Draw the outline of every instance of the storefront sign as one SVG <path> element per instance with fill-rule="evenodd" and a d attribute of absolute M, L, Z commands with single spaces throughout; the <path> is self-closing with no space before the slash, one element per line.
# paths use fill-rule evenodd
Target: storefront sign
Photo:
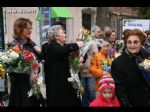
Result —
<path fill-rule="evenodd" d="M 144 32 L 145 31 L 150 29 L 150 20 L 136 19 L 124 19 L 123 22 L 123 30 L 128 29 L 138 29 Z"/>

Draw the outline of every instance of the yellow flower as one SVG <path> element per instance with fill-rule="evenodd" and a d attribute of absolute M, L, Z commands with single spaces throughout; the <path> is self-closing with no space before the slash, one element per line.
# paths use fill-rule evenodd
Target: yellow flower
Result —
<path fill-rule="evenodd" d="M 107 65 L 108 64 L 108 60 L 106 59 L 104 59 L 103 64 Z"/>
<path fill-rule="evenodd" d="M 80 93 L 83 94 L 84 90 L 84 88 L 82 86 L 80 89 Z"/>

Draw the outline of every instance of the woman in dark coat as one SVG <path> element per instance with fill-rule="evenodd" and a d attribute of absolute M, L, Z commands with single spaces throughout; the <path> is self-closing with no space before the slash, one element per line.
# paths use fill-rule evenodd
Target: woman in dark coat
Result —
<path fill-rule="evenodd" d="M 49 40 L 50 41 L 42 46 L 42 51 L 43 57 L 45 61 L 44 66 L 45 77 L 47 100 L 47 106 L 80 106 L 80 100 L 81 99 L 77 98 L 77 92 L 72 86 L 72 84 L 66 79 L 69 78 L 71 76 L 69 71 L 69 67 L 68 58 L 70 52 L 74 51 L 78 51 L 80 46 L 82 46 L 83 42 L 79 41 L 76 43 L 69 44 L 65 44 L 66 38 L 66 34 L 65 34 L 63 29 L 62 26 L 58 25 L 54 25 L 48 29 L 47 36 L 47 37 Z"/>
<path fill-rule="evenodd" d="M 20 107 L 36 106 L 40 106 L 39 102 L 38 102 L 34 96 L 28 97 L 28 92 L 31 88 L 30 83 L 30 74 L 22 73 L 18 73 L 10 71 L 9 74 L 11 86 L 10 90 L 9 105 L 9 106 L 13 107 L 17 107 L 22 106 Z M 34 53 L 36 57 L 40 59 L 40 53 L 39 55 L 40 50 L 40 48 L 38 52 L 37 49 L 38 49 L 36 45 L 30 38 L 32 30 L 32 23 L 29 19 L 23 18 L 19 18 L 15 21 L 14 26 L 14 37 L 13 35 L 14 40 L 11 42 L 10 42 L 8 46 L 11 47 L 13 47 L 17 45 L 21 46 L 25 49 L 30 51 Z"/>
<path fill-rule="evenodd" d="M 126 46 L 123 51 L 121 55 L 116 59 L 113 61 L 112 66 L 112 76 L 115 82 L 116 88 L 116 94 L 121 104 L 121 106 L 150 106 L 150 87 L 144 78 L 142 73 L 138 66 L 141 61 L 150 57 L 150 55 L 146 50 L 142 48 L 142 46 L 144 42 L 144 37 L 143 32 L 137 29 L 133 29 L 135 30 L 130 30 L 126 36 L 125 34 L 124 41 Z"/>

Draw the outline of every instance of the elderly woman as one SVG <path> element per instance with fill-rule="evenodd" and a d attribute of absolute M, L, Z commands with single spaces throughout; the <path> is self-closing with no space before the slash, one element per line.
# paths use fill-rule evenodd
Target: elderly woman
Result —
<path fill-rule="evenodd" d="M 83 44 L 83 42 L 79 41 L 75 43 L 69 44 L 65 44 L 66 40 L 66 35 L 64 29 L 59 25 L 54 25 L 48 29 L 47 35 L 48 43 L 46 43 L 43 45 L 42 46 L 42 52 L 43 58 L 45 61 L 44 65 L 45 79 L 46 87 L 47 93 L 46 91 L 47 99 L 47 106 L 80 106 L 80 99 L 77 98 L 77 92 L 72 86 L 72 85 L 67 79 L 71 76 L 69 70 L 69 64 L 68 59 L 69 53 L 71 53 L 73 51 L 78 51 L 79 49 Z"/>
<path fill-rule="evenodd" d="M 112 76 L 115 82 L 116 88 L 116 94 L 121 104 L 121 106 L 150 106 L 150 88 L 144 77 L 144 75 L 141 71 L 139 65 L 139 64 L 142 60 L 147 59 L 150 57 L 150 54 L 143 49 L 142 46 L 144 42 L 144 33 L 137 29 L 132 29 L 134 30 L 129 30 L 128 32 L 123 39 L 126 46 L 123 51 L 121 55 L 113 61 L 112 66 Z"/>
<path fill-rule="evenodd" d="M 95 54 L 96 53 L 97 53 L 100 48 L 101 50 L 101 46 L 103 42 L 103 39 L 99 39 L 99 38 L 101 31 L 100 27 L 96 25 L 93 25 L 91 28 L 91 34 L 93 38 L 92 40 L 87 41 L 83 47 L 81 49 L 81 55 L 80 59 L 83 64 L 83 66 L 82 66 L 80 71 L 81 81 L 84 88 L 84 91 L 82 97 L 82 106 L 87 107 L 91 101 L 95 99 L 96 95 L 95 97 L 95 92 L 94 87 L 95 77 L 93 77 L 93 75 L 89 72 L 90 64 L 92 58 Z"/>

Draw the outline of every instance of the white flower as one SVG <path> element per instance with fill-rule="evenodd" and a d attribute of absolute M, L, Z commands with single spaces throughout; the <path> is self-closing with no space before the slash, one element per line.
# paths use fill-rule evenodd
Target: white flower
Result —
<path fill-rule="evenodd" d="M 37 84 L 42 84 L 43 80 L 43 78 L 44 77 L 40 76 L 37 81 Z"/>
<path fill-rule="evenodd" d="M 30 97 L 33 95 L 33 90 L 31 88 L 30 91 L 27 92 L 29 98 Z"/>
<path fill-rule="evenodd" d="M 3 54 L 2 51 L 1 53 L 0 51 L 0 58 Z"/>
<path fill-rule="evenodd" d="M 2 57 L 1 55 L 1 59 L 4 63 L 8 63 L 7 64 L 11 62 L 11 60 L 7 55 L 3 55 Z"/>
<path fill-rule="evenodd" d="M 147 71 L 150 71 L 150 60 L 146 59 L 141 63 L 138 65 L 143 67 L 145 67 L 143 68 Z"/>
<path fill-rule="evenodd" d="M 116 59 L 118 57 L 122 54 L 121 53 L 117 53 L 117 52 L 114 54 Z"/>
<path fill-rule="evenodd" d="M 9 56 L 12 60 L 16 60 L 19 56 L 20 55 L 13 51 L 11 52 L 10 52 Z"/>

